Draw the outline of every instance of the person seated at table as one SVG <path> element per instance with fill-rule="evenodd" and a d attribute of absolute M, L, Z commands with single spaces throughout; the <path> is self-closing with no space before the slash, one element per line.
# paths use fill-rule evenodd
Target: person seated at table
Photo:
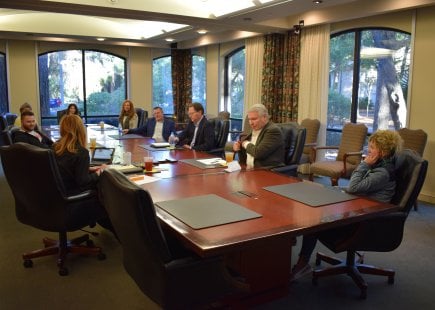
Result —
<path fill-rule="evenodd" d="M 343 189 L 348 193 L 365 196 L 379 201 L 389 203 L 395 193 L 396 181 L 394 171 L 394 154 L 402 149 L 403 141 L 397 131 L 385 130 L 379 130 L 370 136 L 368 146 L 368 154 L 365 158 L 352 173 L 348 186 Z M 292 280 L 295 280 L 307 274 L 312 272 L 312 268 L 309 264 L 310 258 L 318 239 L 318 234 L 304 235 L 298 261 L 292 269 Z M 350 234 L 354 228 L 354 223 L 345 227 L 339 229 L 339 234 L 342 235 L 343 231 L 348 229 Z M 319 233 L 334 237 L 334 229 L 330 229 Z"/>
<path fill-rule="evenodd" d="M 36 122 L 34 113 L 30 110 L 27 109 L 22 112 L 20 117 L 21 121 L 21 125 L 20 129 L 13 132 L 12 137 L 13 143 L 22 142 L 34 145 L 43 148 L 50 148 L 53 143 L 53 141 L 36 128 Z"/>
<path fill-rule="evenodd" d="M 250 133 L 240 141 L 235 142 L 233 145 L 233 150 L 238 153 L 239 161 L 244 164 L 249 168 L 284 166 L 284 145 L 281 130 L 271 121 L 269 119 L 267 108 L 261 104 L 255 104 L 247 110 L 247 116 L 252 132 Z"/>
<path fill-rule="evenodd" d="M 204 109 L 201 103 L 191 103 L 188 108 L 188 115 L 190 120 L 186 127 L 176 138 L 178 142 L 177 145 L 181 146 L 186 149 L 198 150 L 199 151 L 206 151 L 210 150 L 214 148 L 214 129 L 211 123 L 207 119 L 204 114 Z"/>
<path fill-rule="evenodd" d="M 96 190 L 97 183 L 101 172 L 107 165 L 103 165 L 94 167 L 90 167 L 90 157 L 89 152 L 86 148 L 87 145 L 85 127 L 81 118 L 75 114 L 72 114 L 63 116 L 60 123 L 60 139 L 53 144 L 53 148 L 60 173 L 67 195 L 71 195 L 78 194 L 87 190 Z M 88 217 L 90 225 L 96 222 L 101 226 L 114 232 L 112 225 L 105 210 L 100 203 L 96 195 L 94 199 L 87 205 L 80 204 L 76 210 L 71 210 L 71 212 L 81 213 L 83 217 Z"/>
<path fill-rule="evenodd" d="M 135 111 L 134 105 L 133 105 L 132 101 L 127 99 L 123 103 L 121 107 L 121 111 L 119 117 L 119 123 L 124 131 L 124 129 L 133 129 L 137 127 L 138 121 L 138 117 Z"/>
<path fill-rule="evenodd" d="M 81 116 L 79 115 L 81 115 L 79 110 L 76 104 L 74 103 L 72 103 L 68 105 L 66 113 L 68 115 L 73 114 Z"/>
<path fill-rule="evenodd" d="M 164 117 L 163 111 L 161 107 L 153 107 L 153 118 L 148 119 L 145 125 L 137 128 L 131 129 L 124 129 L 123 132 L 125 134 L 137 134 L 152 138 L 156 141 L 168 141 L 169 137 L 171 133 L 175 132 L 175 123 L 172 119 Z"/>

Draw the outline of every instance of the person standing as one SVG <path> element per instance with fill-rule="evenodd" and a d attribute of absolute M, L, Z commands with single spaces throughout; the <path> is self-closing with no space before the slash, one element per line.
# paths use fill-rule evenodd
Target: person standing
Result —
<path fill-rule="evenodd" d="M 206 151 L 210 150 L 214 148 L 214 129 L 211 123 L 210 124 L 204 114 L 204 109 L 201 103 L 191 103 L 188 108 L 188 115 L 190 120 L 186 128 L 177 136 L 178 143 L 176 143 L 186 149 L 189 149 L 201 151 Z"/>
<path fill-rule="evenodd" d="M 36 128 L 36 122 L 34 114 L 31 110 L 25 109 L 21 114 L 20 118 L 21 120 L 21 125 L 20 129 L 13 132 L 12 137 L 13 143 L 22 142 L 34 145 L 43 148 L 50 148 L 53 143 L 53 141 Z"/>
<path fill-rule="evenodd" d="M 121 111 L 119 117 L 119 123 L 124 131 L 124 129 L 133 129 L 137 127 L 138 121 L 138 117 L 135 111 L 134 105 L 133 105 L 132 101 L 127 99 L 123 103 L 121 107 Z"/>
<path fill-rule="evenodd" d="M 239 154 L 239 161 L 247 166 L 247 168 L 274 167 L 284 165 L 284 141 L 280 129 L 271 121 L 269 119 L 267 108 L 261 104 L 255 104 L 247 110 L 247 116 L 252 132 L 247 135 L 242 141 L 238 141 L 233 144 L 233 150 Z"/>
<path fill-rule="evenodd" d="M 164 117 L 163 111 L 161 107 L 153 107 L 153 117 L 147 120 L 145 125 L 137 128 L 131 129 L 124 129 L 123 132 L 125 134 L 137 134 L 152 138 L 156 141 L 168 141 L 169 137 L 171 133 L 175 132 L 175 123 L 172 119 Z"/>

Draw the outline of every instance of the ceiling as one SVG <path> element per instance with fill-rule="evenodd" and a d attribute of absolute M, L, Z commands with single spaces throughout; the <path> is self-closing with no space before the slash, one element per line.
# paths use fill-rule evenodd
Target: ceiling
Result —
<path fill-rule="evenodd" d="M 359 0 L 324 0 L 317 4 L 310 0 L 80 0 L 68 1 L 0 0 L 0 38 L 8 38 L 55 41 L 94 42 L 98 37 L 103 43 L 160 47 L 168 47 L 172 43 L 177 43 L 178 47 L 191 47 L 238 39 L 273 32 L 283 32 L 298 24 L 300 20 L 304 20 L 306 26 L 310 25 L 359 17 L 418 6 L 434 4 L 435 0 L 379 0 L 375 1 Z M 198 34 L 201 29 L 206 34 Z M 165 39 L 173 39 L 170 43 Z"/>

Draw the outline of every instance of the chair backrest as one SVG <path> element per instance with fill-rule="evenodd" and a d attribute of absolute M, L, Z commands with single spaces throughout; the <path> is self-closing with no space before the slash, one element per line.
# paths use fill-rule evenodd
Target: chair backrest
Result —
<path fill-rule="evenodd" d="M 63 116 L 67 113 L 67 109 L 62 109 L 64 110 L 58 110 L 56 114 L 57 116 L 57 123 L 60 124 L 60 121 Z"/>
<path fill-rule="evenodd" d="M 215 139 L 215 148 L 224 148 L 226 143 L 228 140 L 230 121 L 228 120 L 224 120 L 217 117 L 207 120 L 213 125 L 214 129 Z"/>
<path fill-rule="evenodd" d="M 6 129 L 7 129 L 8 126 L 6 118 L 2 113 L 0 116 L 0 131 L 2 131 Z"/>
<path fill-rule="evenodd" d="M 17 118 L 17 114 L 11 113 L 4 113 L 4 117 L 6 121 L 8 127 L 14 126 L 15 121 Z"/>
<path fill-rule="evenodd" d="M 409 149 L 405 149 L 395 155 L 395 177 L 397 181 L 395 194 L 391 202 L 399 206 L 401 210 L 407 213 L 410 211 L 416 201 L 424 182 L 426 176 L 428 165 L 427 160 L 422 159 L 421 156 L 414 151 Z"/>
<path fill-rule="evenodd" d="M 285 150 L 285 154 L 284 163 L 287 165 L 299 164 L 300 159 L 302 155 L 306 139 L 306 134 L 307 130 L 299 125 L 295 122 L 289 122 L 287 123 L 278 123 L 276 124 L 281 130 L 284 141 Z"/>
<path fill-rule="evenodd" d="M 63 185 L 53 151 L 49 149 L 44 149 L 25 143 L 16 143 L 10 146 L 5 146 L 0 148 L 1 159 L 6 180 L 9 184 L 15 199 L 15 208 L 17 219 L 23 223 L 43 230 L 56 232 L 62 230 L 66 227 L 66 209 L 64 206 L 66 202 Z"/>
<path fill-rule="evenodd" d="M 403 147 L 409 149 L 416 151 L 420 156 L 423 156 L 424 150 L 427 143 L 427 140 L 428 136 L 426 132 L 421 129 L 415 129 L 415 130 L 407 128 L 402 128 L 398 130 L 399 135 L 401 136 L 404 142 L 404 143 Z"/>
<path fill-rule="evenodd" d="M 317 143 L 319 130 L 320 130 L 320 121 L 317 119 L 313 119 L 307 118 L 302 120 L 300 126 L 304 128 L 306 128 L 306 139 L 305 144 L 310 144 Z M 304 148 L 303 154 L 304 153 L 310 155 L 312 151 L 312 147 L 308 146 Z"/>
<path fill-rule="evenodd" d="M 4 146 L 11 145 L 12 143 L 12 139 L 10 131 L 7 129 L 3 129 L 5 130 L 0 131 L 0 146 Z"/>
<path fill-rule="evenodd" d="M 165 281 L 163 273 L 164 271 L 164 264 L 171 261 L 171 255 L 157 217 L 153 201 L 149 193 L 131 182 L 121 173 L 113 169 L 107 169 L 102 173 L 98 184 L 100 193 L 104 193 L 101 198 L 104 206 L 107 212 L 123 248 L 123 263 L 126 270 L 145 294 L 154 300 L 161 301 L 161 286 Z"/>
<path fill-rule="evenodd" d="M 136 113 L 138 117 L 138 122 L 137 127 L 142 127 L 146 123 L 148 116 L 148 111 L 145 110 L 141 108 L 135 108 Z"/>
<path fill-rule="evenodd" d="M 367 137 L 368 128 L 364 124 L 346 123 L 343 128 L 342 133 L 341 140 L 338 153 L 336 160 L 342 161 L 345 153 L 352 152 L 357 152 L 362 151 L 364 143 Z M 346 161 L 356 166 L 361 160 L 361 158 L 357 156 L 350 156 Z"/>

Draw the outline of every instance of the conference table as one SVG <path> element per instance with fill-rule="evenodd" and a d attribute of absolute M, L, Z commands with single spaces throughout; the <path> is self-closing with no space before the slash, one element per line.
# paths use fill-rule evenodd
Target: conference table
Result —
<path fill-rule="evenodd" d="M 264 189 L 269 186 L 298 183 L 300 179 L 289 177 L 263 169 L 244 169 L 236 172 L 226 173 L 223 168 L 203 169 L 184 163 L 182 159 L 207 158 L 213 157 L 207 153 L 181 149 L 151 151 L 143 146 L 149 145 L 154 140 L 143 137 L 115 137 L 108 132 L 99 132 L 97 138 L 98 143 L 107 147 L 115 147 L 119 153 L 132 152 L 132 161 L 141 161 L 142 157 L 150 155 L 158 159 L 173 158 L 179 162 L 160 164 L 165 170 L 155 175 L 156 181 L 141 185 L 151 196 L 156 206 L 156 212 L 165 230 L 174 235 L 185 246 L 201 257 L 223 256 L 228 267 L 245 279 L 250 289 L 249 298 L 243 297 L 247 305 L 270 300 L 288 294 L 290 279 L 292 247 L 296 237 L 308 233 L 312 233 L 357 222 L 397 210 L 396 206 L 361 197 L 346 201 L 313 207 Z M 262 216 L 256 218 L 203 228 L 195 229 L 158 206 L 162 202 L 199 196 L 204 195 L 216 195 Z"/>

